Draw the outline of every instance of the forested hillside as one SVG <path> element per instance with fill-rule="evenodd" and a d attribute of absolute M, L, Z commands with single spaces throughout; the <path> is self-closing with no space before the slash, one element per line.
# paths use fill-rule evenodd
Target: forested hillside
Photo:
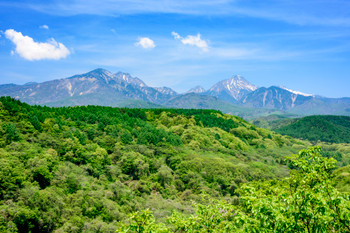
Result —
<path fill-rule="evenodd" d="M 271 115 L 260 117 L 254 119 L 250 121 L 252 124 L 257 126 L 263 128 L 271 130 L 275 130 L 282 127 L 293 123 L 299 119 L 297 115 L 296 115 L 289 114 L 291 115 L 285 115 L 271 114 Z"/>
<path fill-rule="evenodd" d="M 302 218 L 304 213 L 308 222 L 316 227 L 321 220 L 320 230 L 330 230 L 330 223 L 337 232 L 349 229 L 348 196 L 340 193 L 330 185 L 330 174 L 335 168 L 333 156 L 339 160 L 338 164 L 346 166 L 349 162 L 350 149 L 348 145 L 324 145 L 324 152 L 314 149 L 301 153 L 301 157 L 285 158 L 311 145 L 306 142 L 256 127 L 240 118 L 212 110 L 150 109 L 131 109 L 91 106 L 53 108 L 29 105 L 8 97 L 0 97 L 0 232 L 215 232 L 249 231 L 249 229 L 273 229 L 277 230 L 286 229 L 302 231 L 306 229 Z M 293 195 L 300 197 L 301 187 L 298 182 L 310 173 L 310 183 L 302 183 L 308 190 L 301 195 L 313 195 L 314 189 L 328 184 L 327 191 L 333 195 L 335 204 L 326 205 L 325 192 L 317 194 L 318 202 L 295 217 L 296 209 L 282 210 L 287 206 L 278 199 L 283 197 L 289 205 L 296 199 L 288 197 L 288 182 L 295 187 Z M 310 168 L 303 167 L 284 182 L 277 181 L 289 176 L 289 168 L 299 168 L 305 158 L 311 159 Z M 324 208 L 320 215 L 312 216 L 314 208 Z M 316 168 L 312 166 L 314 160 Z M 261 200 L 254 197 L 261 196 Z"/>
<path fill-rule="evenodd" d="M 328 115 L 324 116 L 318 115 L 320 116 L 308 116 L 300 119 L 277 129 L 274 130 L 277 132 L 285 135 L 289 135 L 296 138 L 306 139 L 312 141 L 321 141 L 335 143 L 350 143 L 350 117 L 346 116 L 336 116 Z"/>

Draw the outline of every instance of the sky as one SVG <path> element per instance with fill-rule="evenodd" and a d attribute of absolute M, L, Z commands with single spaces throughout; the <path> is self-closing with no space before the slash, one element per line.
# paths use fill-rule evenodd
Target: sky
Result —
<path fill-rule="evenodd" d="M 239 74 L 252 83 L 260 87 L 283 86 L 297 91 L 329 97 L 350 97 L 350 1 L 346 0 L 206 0 L 128 0 L 0 0 L 0 84 L 13 83 L 41 82 L 69 77 L 78 74 L 85 73 L 97 68 L 103 68 L 112 72 L 125 72 L 141 79 L 149 86 L 167 86 L 181 93 L 195 86 L 200 85 L 207 89 L 217 82 Z"/>

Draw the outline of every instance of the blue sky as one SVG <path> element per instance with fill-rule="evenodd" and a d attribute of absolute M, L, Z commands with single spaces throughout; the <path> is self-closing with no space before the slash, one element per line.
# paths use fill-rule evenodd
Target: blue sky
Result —
<path fill-rule="evenodd" d="M 266 0 L 262 1 L 240 0 L 191 0 L 164 1 L 150 0 L 133 0 L 129 1 L 117 0 L 39 0 L 0 0 L 0 65 L 1 71 L 0 84 L 9 83 L 22 84 L 33 81 L 39 82 L 66 77 L 85 72 L 101 67 L 113 72 L 123 71 L 140 78 L 151 86 L 168 86 L 179 92 L 183 92 L 198 84 L 208 89 L 215 83 L 236 74 L 241 75 L 257 86 L 280 85 L 299 91 L 331 97 L 350 97 L 350 0 Z"/>

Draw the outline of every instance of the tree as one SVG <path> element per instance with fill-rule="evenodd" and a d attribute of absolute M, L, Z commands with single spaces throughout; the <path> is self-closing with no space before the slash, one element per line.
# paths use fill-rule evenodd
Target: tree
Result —
<path fill-rule="evenodd" d="M 163 232 L 161 233 L 171 232 L 161 224 L 156 224 L 155 221 L 154 217 L 151 211 L 147 209 L 143 211 L 134 213 L 129 216 L 129 223 L 121 224 L 120 228 L 116 231 L 119 233 L 159 233 Z"/>
<path fill-rule="evenodd" d="M 20 139 L 19 131 L 18 130 L 15 124 L 11 123 L 7 123 L 9 124 L 5 124 L 4 126 L 6 137 L 6 143 L 8 144 L 12 142 L 13 141 L 19 141 Z"/>
<path fill-rule="evenodd" d="M 319 147 L 313 147 L 306 150 L 302 150 L 297 154 L 288 158 L 294 168 L 291 172 L 290 177 L 280 181 L 253 182 L 242 186 L 239 192 L 241 196 L 241 200 L 243 204 L 243 209 L 251 219 L 250 223 L 253 230 L 264 229 L 278 232 L 350 232 L 350 196 L 339 192 L 332 186 L 332 171 L 336 168 L 336 159 L 323 157 L 321 156 Z"/>

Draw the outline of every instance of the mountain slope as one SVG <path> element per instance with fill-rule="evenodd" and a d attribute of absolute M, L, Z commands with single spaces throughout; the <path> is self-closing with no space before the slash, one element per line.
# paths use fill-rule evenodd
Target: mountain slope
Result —
<path fill-rule="evenodd" d="M 172 97 L 178 95 L 177 92 L 176 92 L 170 88 L 168 87 L 152 87 L 156 90 L 161 93 L 170 97 Z"/>
<path fill-rule="evenodd" d="M 150 102 L 146 102 L 142 100 L 129 99 L 124 101 L 116 103 L 114 106 L 114 107 L 127 108 L 134 108 L 151 109 L 160 108 L 164 108 L 164 106 L 162 105 L 155 104 Z"/>
<path fill-rule="evenodd" d="M 350 116 L 350 98 L 347 97 L 343 98 L 328 98 L 316 96 L 308 101 L 305 102 L 288 110 L 288 112 L 300 115 L 330 115 L 328 114 L 337 115 L 343 115 Z"/>
<path fill-rule="evenodd" d="M 282 127 L 275 130 L 276 132 L 298 138 L 307 139 L 313 141 L 322 141 L 336 143 L 350 143 L 350 117 L 344 116 L 339 116 L 326 115 L 322 116 L 308 116 L 300 119 L 291 124 Z"/>
<path fill-rule="evenodd" d="M 241 76 L 237 75 L 229 79 L 219 82 L 214 85 L 206 92 L 203 94 L 210 95 L 217 97 L 222 100 L 232 103 L 237 103 L 242 97 L 251 92 L 257 89 L 258 88 L 254 85 L 250 83 Z"/>
<path fill-rule="evenodd" d="M 245 106 L 256 108 L 273 108 L 277 109 L 286 110 L 293 108 L 306 102 L 314 98 L 311 96 L 306 96 L 301 94 L 297 94 L 283 88 L 272 86 L 268 88 L 262 87 L 248 94 L 241 100 L 241 104 Z"/>
<path fill-rule="evenodd" d="M 285 112 L 274 109 L 255 109 L 242 106 L 230 103 L 223 101 L 216 97 L 212 96 L 192 93 L 181 95 L 174 97 L 165 103 L 166 106 L 177 108 L 194 109 L 213 109 L 221 111 L 225 113 L 242 117 L 245 119 L 250 119 L 271 114 L 278 114 L 285 115 Z"/>
<path fill-rule="evenodd" d="M 63 106 L 67 102 L 79 105 L 87 105 L 91 104 L 106 105 L 112 105 L 117 102 L 123 101 L 126 99 L 136 99 L 156 103 L 161 103 L 176 95 L 176 93 L 169 88 L 164 88 L 158 89 L 149 87 L 140 79 L 131 77 L 129 74 L 120 72 L 115 74 L 103 69 L 97 69 L 87 73 L 73 76 L 69 78 L 44 82 L 44 83 L 24 85 L 0 85 L 0 96 L 10 96 L 21 100 L 31 104 L 50 104 L 55 106 Z M 95 99 L 90 98 L 93 96 L 99 96 Z"/>
<path fill-rule="evenodd" d="M 274 130 L 286 125 L 288 125 L 298 120 L 299 115 L 287 114 L 281 115 L 275 114 L 271 114 L 271 115 L 255 118 L 251 121 L 250 122 L 255 125 L 259 127 L 264 128 L 271 130 Z"/>
<path fill-rule="evenodd" d="M 218 110 L 222 108 L 222 106 L 231 106 L 231 104 L 224 102 L 213 96 L 201 95 L 194 93 L 189 93 L 182 95 L 172 98 L 165 103 L 166 106 L 169 106 L 177 108 L 192 109 L 214 109 Z"/>

